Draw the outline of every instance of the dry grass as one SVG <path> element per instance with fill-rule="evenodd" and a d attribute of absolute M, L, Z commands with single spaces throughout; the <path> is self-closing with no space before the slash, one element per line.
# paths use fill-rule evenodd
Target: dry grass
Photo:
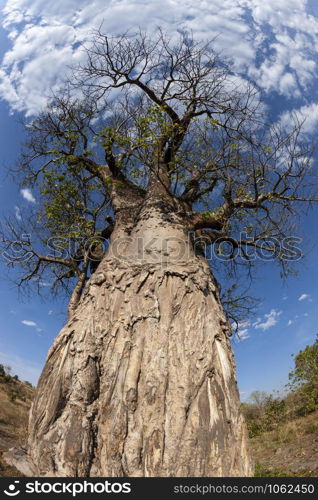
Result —
<path fill-rule="evenodd" d="M 274 475 L 305 477 L 318 477 L 318 411 L 307 416 L 280 425 L 274 430 L 269 432 L 265 432 L 258 436 L 251 439 L 250 441 L 255 461 L 257 465 L 257 475 Z"/>
<path fill-rule="evenodd" d="M 34 393 L 34 389 L 18 381 L 12 380 L 0 382 L 0 476 L 4 477 L 13 476 L 21 476 L 21 474 L 14 468 L 7 465 L 1 458 L 2 452 L 14 446 L 18 446 L 25 443 L 27 434 L 28 415 Z"/>

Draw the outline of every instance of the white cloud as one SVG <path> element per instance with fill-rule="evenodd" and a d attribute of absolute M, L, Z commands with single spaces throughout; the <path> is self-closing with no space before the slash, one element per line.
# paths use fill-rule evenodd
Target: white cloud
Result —
<path fill-rule="evenodd" d="M 51 285 L 51 283 L 49 282 L 45 282 L 47 281 L 40 280 L 39 283 L 40 286 L 46 287 L 50 287 Z"/>
<path fill-rule="evenodd" d="M 37 325 L 37 323 L 33 321 L 27 320 L 22 320 L 21 323 L 27 326 L 29 326 L 36 327 Z"/>
<path fill-rule="evenodd" d="M 318 103 L 312 101 L 312 103 L 300 107 L 291 111 L 287 111 L 283 113 L 280 117 L 280 122 L 284 127 L 288 129 L 293 126 L 292 114 L 295 113 L 298 115 L 299 119 L 304 121 L 302 128 L 302 132 L 306 134 L 311 134 L 316 133 L 317 128 L 318 124 Z"/>
<path fill-rule="evenodd" d="M 17 220 L 21 221 L 22 219 L 20 208 L 17 206 L 15 206 L 15 216 Z"/>
<path fill-rule="evenodd" d="M 287 324 L 287 326 L 291 326 L 294 322 L 291 320 L 289 320 Z"/>
<path fill-rule="evenodd" d="M 224 55 L 233 59 L 232 69 L 242 72 L 255 79 L 265 91 L 275 90 L 288 97 L 302 94 L 316 78 L 318 39 L 318 19 L 309 13 L 306 0 L 218 0 L 199 0 L 194 3 L 190 0 L 185 0 L 181 3 L 175 0 L 94 0 L 89 3 L 83 0 L 57 0 L 53 3 L 42 0 L 7 0 L 3 13 L 3 26 L 7 31 L 12 47 L 5 53 L 0 71 L 0 95 L 10 103 L 13 109 L 25 111 L 29 114 L 35 113 L 45 104 L 49 89 L 57 89 L 61 79 L 67 75 L 69 66 L 82 61 L 84 56 L 81 46 L 87 39 L 92 29 L 103 25 L 103 30 L 109 34 L 120 33 L 139 27 L 152 32 L 160 25 L 173 35 L 184 24 L 200 38 L 210 38 L 216 35 L 215 46 Z"/>
<path fill-rule="evenodd" d="M 26 188 L 22 189 L 21 188 L 20 192 L 23 197 L 23 198 L 32 203 L 35 203 L 36 201 L 36 200 L 33 195 L 30 189 Z"/>
<path fill-rule="evenodd" d="M 249 330 L 250 322 L 248 321 L 242 321 L 237 324 L 237 334 L 239 341 L 243 341 L 248 339 L 249 337 L 250 339 Z"/>
<path fill-rule="evenodd" d="M 310 295 L 306 293 L 304 293 L 300 295 L 298 299 L 298 301 L 310 300 Z"/>
<path fill-rule="evenodd" d="M 247 329 L 243 329 L 238 332 L 239 340 L 242 341 L 247 340 L 249 337 L 250 339 L 249 330 Z"/>
<path fill-rule="evenodd" d="M 252 325 L 257 329 L 261 329 L 265 331 L 274 326 L 277 324 L 279 316 L 282 314 L 282 311 L 278 311 L 274 309 L 272 309 L 269 314 L 264 314 L 264 318 L 263 322 L 260 318 Z"/>

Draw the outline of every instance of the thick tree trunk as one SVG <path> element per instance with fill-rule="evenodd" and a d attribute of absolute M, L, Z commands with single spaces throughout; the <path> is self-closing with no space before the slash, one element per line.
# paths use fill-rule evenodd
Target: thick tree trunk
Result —
<path fill-rule="evenodd" d="M 247 437 L 236 384 L 234 360 L 228 338 L 227 324 L 219 301 L 217 288 L 205 259 L 195 255 L 183 226 L 154 209 L 144 212 L 128 238 L 119 226 L 113 236 L 110 250 L 91 279 L 74 315 L 57 337 L 48 355 L 46 365 L 40 379 L 30 417 L 28 452 L 33 474 L 44 476 L 250 476 L 252 469 L 247 447 Z"/>

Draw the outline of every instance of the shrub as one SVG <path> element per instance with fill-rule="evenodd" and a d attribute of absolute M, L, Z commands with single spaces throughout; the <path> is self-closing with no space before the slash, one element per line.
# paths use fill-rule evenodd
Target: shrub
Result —
<path fill-rule="evenodd" d="M 297 354 L 294 360 L 295 364 L 295 368 L 289 375 L 290 382 L 289 386 L 294 392 L 298 392 L 302 398 L 303 406 L 302 410 L 305 415 L 318 409 L 318 335 L 314 344 L 308 346 Z"/>
<path fill-rule="evenodd" d="M 250 395 L 250 403 L 243 403 L 242 408 L 246 421 L 249 434 L 250 437 L 255 437 L 266 431 L 269 431 L 274 429 L 281 423 L 286 421 L 287 417 L 287 409 L 285 400 L 279 397 L 274 397 L 273 395 L 269 395 L 263 392 L 256 391 Z"/>

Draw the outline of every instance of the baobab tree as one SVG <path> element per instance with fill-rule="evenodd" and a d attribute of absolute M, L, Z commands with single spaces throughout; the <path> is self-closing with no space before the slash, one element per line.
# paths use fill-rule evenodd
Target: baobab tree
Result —
<path fill-rule="evenodd" d="M 256 88 L 231 73 L 210 45 L 183 34 L 173 40 L 159 30 L 154 38 L 143 34 L 109 37 L 98 30 L 86 50 L 87 61 L 75 71 L 69 88 L 54 98 L 48 108 L 27 125 L 29 137 L 20 163 L 26 182 L 42 186 L 45 203 L 40 226 L 56 237 L 61 223 L 78 225 L 81 236 L 97 237 L 104 229 L 110 241 L 94 269 L 89 271 L 89 252 L 86 246 L 76 261 L 76 252 L 54 258 L 37 252 L 29 239 L 23 248 L 32 255 L 22 263 L 29 267 L 26 277 L 34 278 L 41 269 L 58 265 L 58 279 L 67 280 L 75 287 L 67 323 L 56 338 L 48 354 L 31 411 L 27 452 L 11 452 L 9 460 L 30 475 L 73 476 L 246 476 L 252 474 L 244 420 L 242 416 L 235 375 L 235 365 L 229 339 L 232 331 L 221 304 L 219 286 L 212 274 L 222 266 L 252 265 L 259 257 L 276 259 L 285 268 L 300 256 L 293 237 L 299 208 L 318 198 L 311 163 L 312 148 L 301 134 L 301 124 L 296 119 L 287 132 L 278 124 L 267 124 Z M 67 188 L 67 179 L 79 204 L 69 203 L 74 216 L 63 217 L 64 204 L 59 193 Z M 106 202 L 105 220 L 98 226 L 95 213 Z M 81 193 L 92 190 L 88 210 Z M 85 188 L 73 191 L 76 178 Z M 11 237 L 3 237 L 8 250 Z"/>

